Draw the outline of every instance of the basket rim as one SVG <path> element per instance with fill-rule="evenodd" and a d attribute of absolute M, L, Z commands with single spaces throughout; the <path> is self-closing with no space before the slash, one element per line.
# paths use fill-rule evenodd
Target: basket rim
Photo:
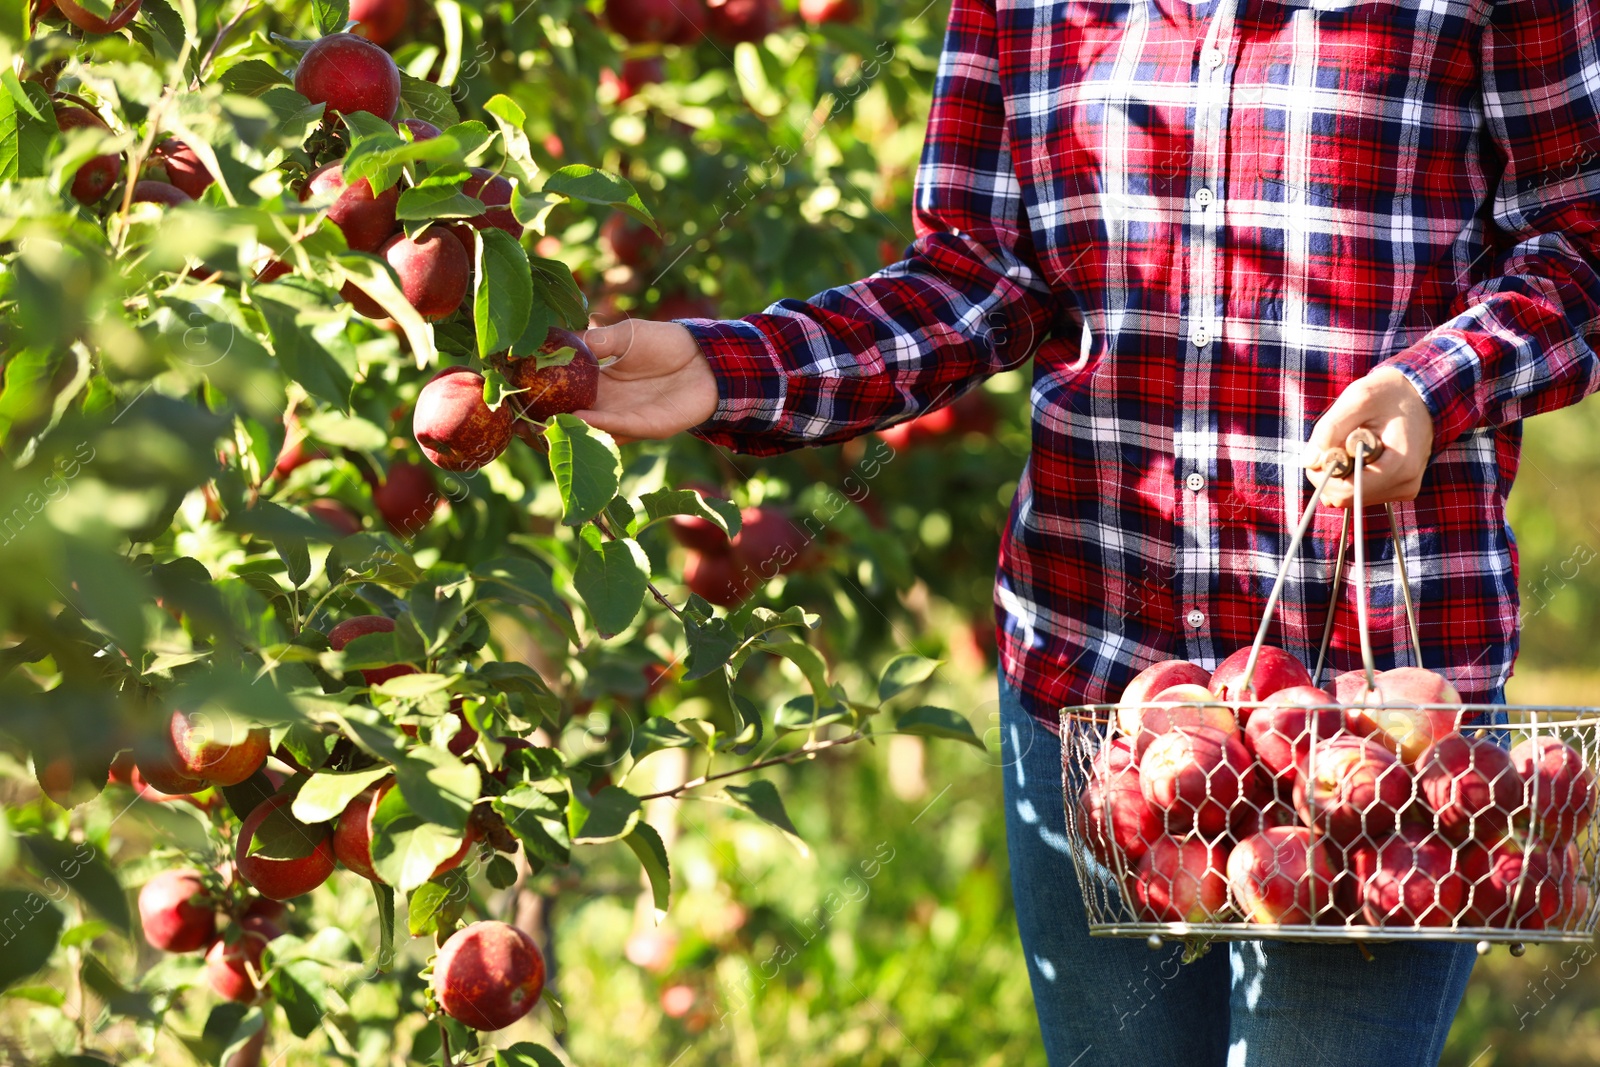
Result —
<path fill-rule="evenodd" d="M 1425 704 L 1411 702 L 1352 704 L 1330 700 L 1327 704 L 1305 705 L 1306 710 L 1358 708 L 1383 712 L 1438 711 L 1468 715 L 1501 714 L 1527 717 L 1523 720 L 1481 725 L 1492 728 L 1539 725 L 1558 725 L 1564 727 L 1600 725 L 1600 707 L 1567 705 L 1459 704 Z M 1076 722 L 1107 723 L 1121 710 L 1184 707 L 1202 705 L 1198 700 L 1065 705 L 1057 710 L 1061 723 Z M 1235 710 L 1254 710 L 1278 705 L 1271 701 L 1235 701 L 1219 699 L 1202 706 L 1220 706 Z M 1551 716 L 1548 720 L 1540 721 L 1539 716 Z"/>
<path fill-rule="evenodd" d="M 1393 927 L 1292 924 L 1260 924 L 1240 922 L 1135 922 L 1090 922 L 1087 926 L 1092 937 L 1148 937 L 1152 935 L 1179 938 L 1195 937 L 1223 941 L 1254 940 L 1345 942 L 1419 941 L 1472 943 L 1481 942 L 1538 944 L 1543 943 L 1593 943 L 1594 930 L 1515 929 L 1494 927 Z"/>

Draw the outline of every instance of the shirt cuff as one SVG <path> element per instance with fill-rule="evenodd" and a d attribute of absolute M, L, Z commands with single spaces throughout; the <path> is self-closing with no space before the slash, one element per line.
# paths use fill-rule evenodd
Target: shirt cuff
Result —
<path fill-rule="evenodd" d="M 787 380 L 785 372 L 762 331 L 751 322 L 740 320 L 674 319 L 688 329 L 708 362 L 717 383 L 718 402 L 712 416 L 691 431 L 698 436 L 717 438 L 726 435 L 759 435 L 773 432 L 783 422 Z"/>
<path fill-rule="evenodd" d="M 1482 414 L 1477 397 L 1477 388 L 1482 370 L 1482 363 L 1465 330 L 1451 324 L 1436 329 L 1423 340 L 1377 365 L 1399 370 L 1418 391 L 1434 422 L 1433 453 L 1437 453 L 1480 425 Z"/>

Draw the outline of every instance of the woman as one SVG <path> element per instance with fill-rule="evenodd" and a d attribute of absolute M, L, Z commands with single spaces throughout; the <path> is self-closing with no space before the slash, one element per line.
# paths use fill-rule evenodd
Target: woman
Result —
<path fill-rule="evenodd" d="M 1435 1064 L 1473 963 L 1470 944 L 1380 945 L 1369 963 L 1350 946 L 1244 942 L 1185 966 L 1134 941 L 1089 938 L 1065 842 L 1056 713 L 1061 706 L 1112 700 L 1137 670 L 1164 658 L 1213 663 L 1249 641 L 1306 489 L 1302 462 L 1364 425 L 1387 446 L 1365 481 L 1367 503 L 1393 501 L 1418 601 L 1425 666 L 1446 672 L 1468 702 L 1499 702 L 1518 645 L 1515 550 L 1503 509 L 1517 467 L 1521 418 L 1578 401 L 1600 381 L 1592 340 L 1600 307 L 1600 169 L 1587 166 L 1600 133 L 1594 0 L 1252 1 L 954 0 L 918 181 L 915 241 L 904 260 L 869 279 L 734 322 L 626 323 L 588 334 L 597 355 L 623 357 L 605 373 L 591 423 L 633 438 L 692 432 L 722 446 L 759 453 L 846 439 L 948 403 L 981 378 L 1034 358 L 1033 450 L 1008 521 L 997 585 L 1008 825 L 1017 914 L 1051 1064 Z M 1293 570 L 1272 638 L 1309 662 L 1321 633 L 1348 481 L 1336 481 Z M 1390 571 L 1389 529 L 1380 509 L 1368 515 L 1373 641 L 1382 667 L 1412 661 Z M 1355 665 L 1354 591 L 1341 590 L 1333 666 Z"/>

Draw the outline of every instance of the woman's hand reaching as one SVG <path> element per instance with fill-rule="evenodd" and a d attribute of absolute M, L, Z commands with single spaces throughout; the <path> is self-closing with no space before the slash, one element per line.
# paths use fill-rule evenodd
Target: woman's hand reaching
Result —
<path fill-rule="evenodd" d="M 689 331 L 677 323 L 629 319 L 615 325 L 588 329 L 583 337 L 602 366 L 594 408 L 573 413 L 596 428 L 620 438 L 666 438 L 696 426 L 711 416 L 718 402 L 717 385 L 709 364 Z"/>

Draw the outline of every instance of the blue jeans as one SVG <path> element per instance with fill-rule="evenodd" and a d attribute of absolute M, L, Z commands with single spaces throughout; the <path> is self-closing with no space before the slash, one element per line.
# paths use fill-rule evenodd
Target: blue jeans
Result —
<path fill-rule="evenodd" d="M 1060 740 L 1024 710 L 1017 691 L 1002 680 L 1000 713 L 1007 835 L 1017 918 L 1047 1055 L 1051 1067 L 1353 1067 L 1435 1067 L 1476 958 L 1473 944 L 1409 942 L 1372 945 L 1372 962 L 1350 944 L 1255 942 L 1217 943 L 1196 962 L 1180 964 L 1182 946 L 1172 943 L 1154 952 L 1140 939 L 1089 936 L 1083 900 L 1065 834 Z"/>

